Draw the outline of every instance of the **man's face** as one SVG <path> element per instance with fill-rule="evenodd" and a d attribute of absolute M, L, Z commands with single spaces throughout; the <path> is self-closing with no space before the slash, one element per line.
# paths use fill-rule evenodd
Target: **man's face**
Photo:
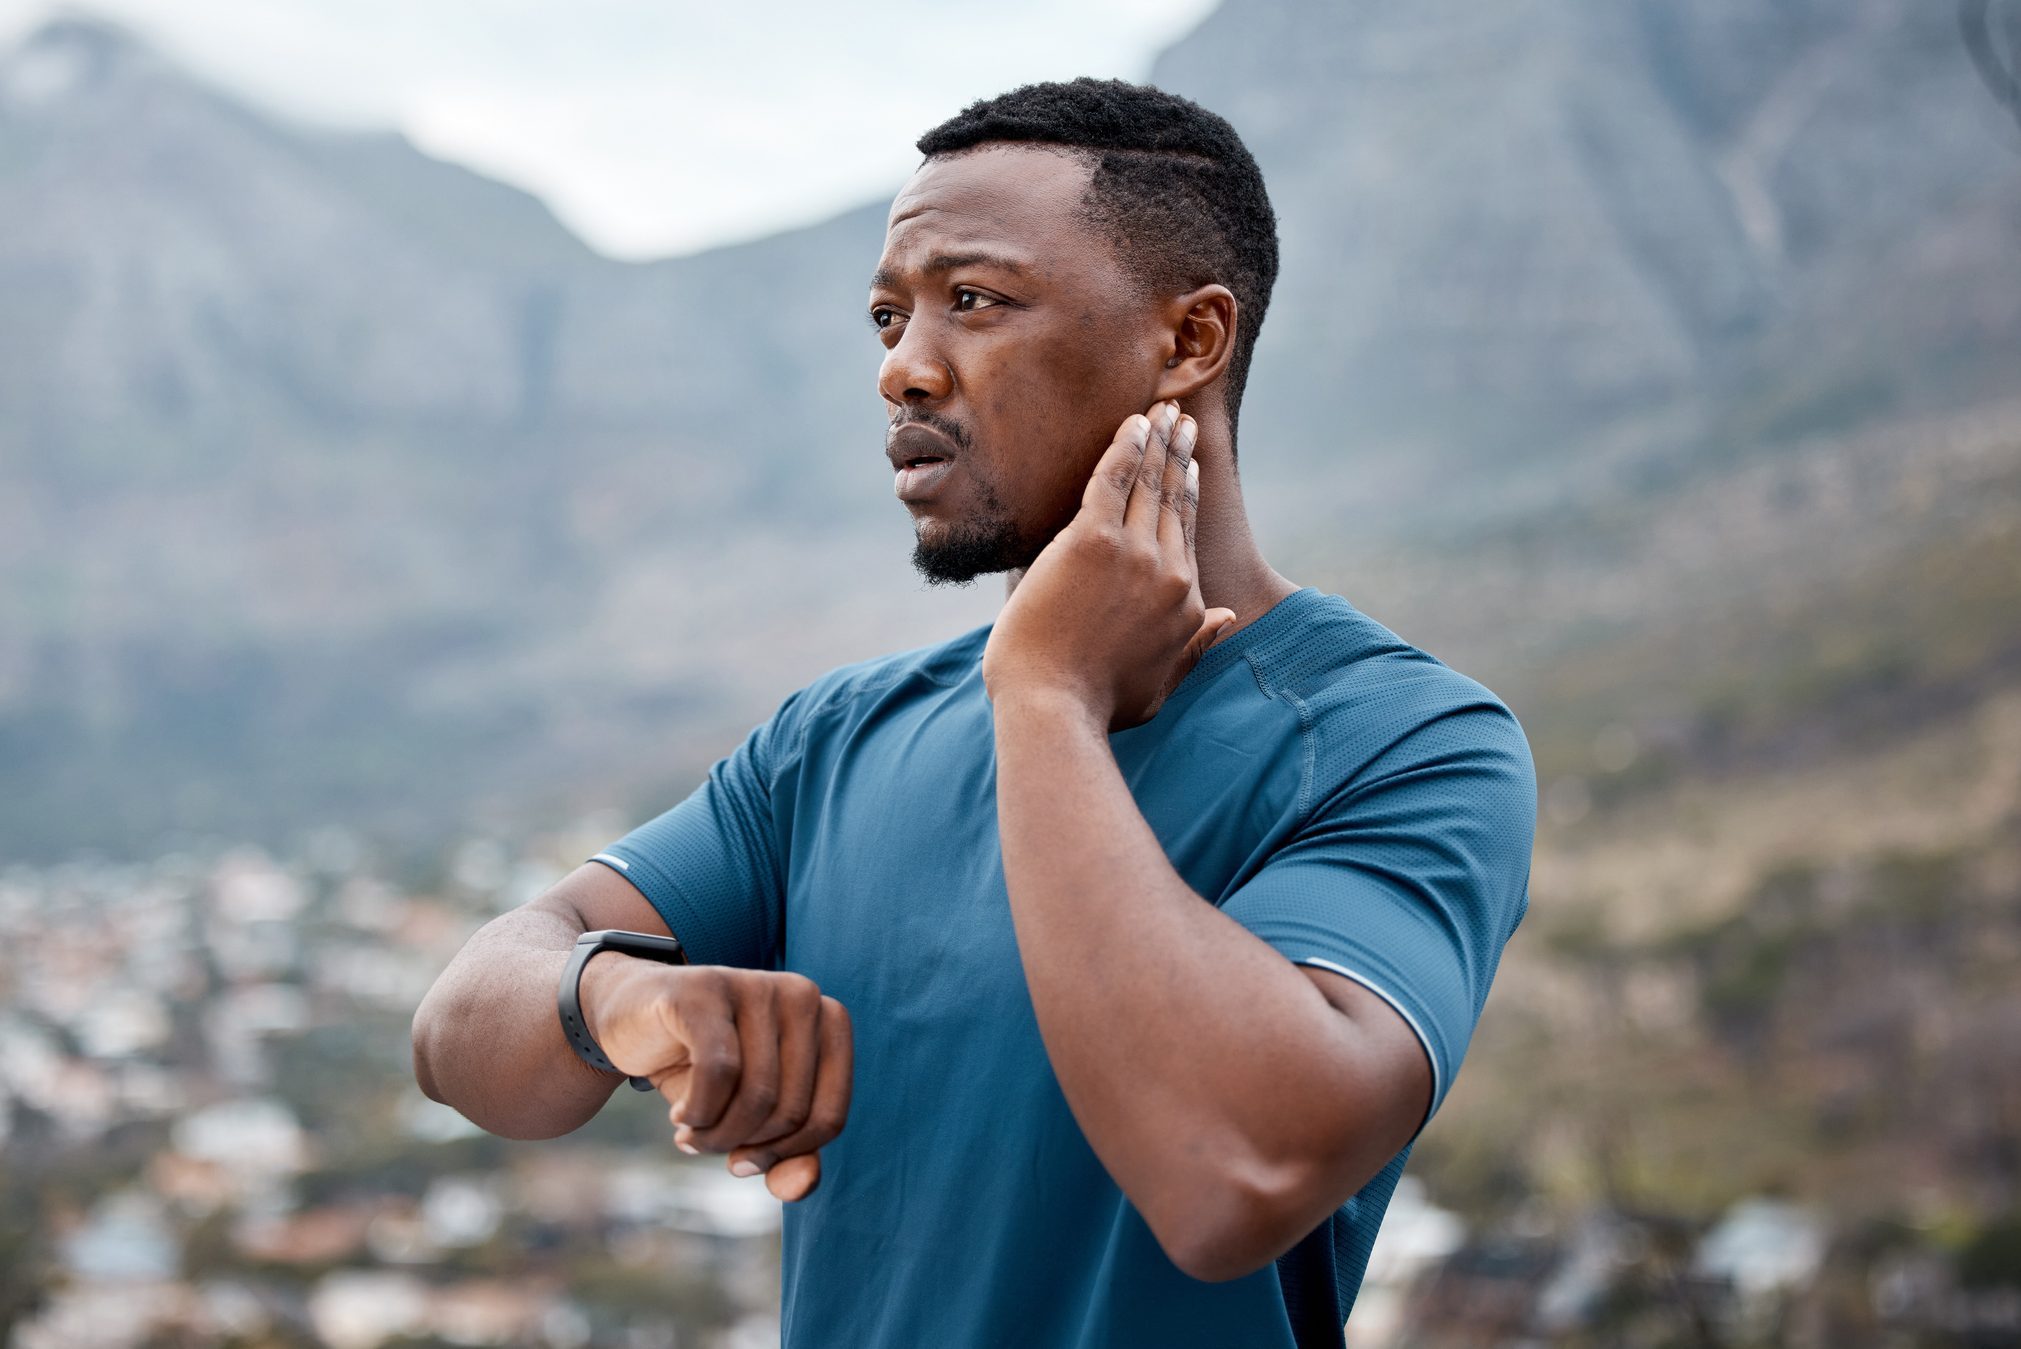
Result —
<path fill-rule="evenodd" d="M 1166 356 L 1153 304 L 1116 259 L 1112 245 L 1079 216 L 1092 165 L 1071 153 L 1025 146 L 991 145 L 925 162 L 893 202 L 884 250 L 869 292 L 869 310 L 886 350 L 878 385 L 892 423 L 886 446 L 896 472 L 894 490 L 914 516 L 916 568 L 933 584 L 965 583 L 980 575 L 1027 566 L 1077 511 L 1087 479 L 1122 420 L 1152 403 Z"/>

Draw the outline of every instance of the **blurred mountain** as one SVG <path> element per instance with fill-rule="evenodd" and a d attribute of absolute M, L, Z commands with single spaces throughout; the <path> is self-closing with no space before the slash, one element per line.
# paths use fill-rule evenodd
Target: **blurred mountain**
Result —
<path fill-rule="evenodd" d="M 314 817 L 427 829 L 464 817 L 496 782 L 548 794 L 561 764 L 578 784 L 613 757 L 624 775 L 685 774 L 705 751 L 681 747 L 698 707 L 747 723 L 754 677 L 773 700 L 839 639 L 875 651 L 878 605 L 836 590 L 852 570 L 882 570 L 886 605 L 904 602 L 902 512 L 885 494 L 873 342 L 856 310 L 881 233 L 881 208 L 846 217 L 820 233 L 658 266 L 624 266 L 593 255 L 530 196 L 419 154 L 399 136 L 336 133 L 281 121 L 210 90 L 115 26 L 71 18 L 44 26 L 0 60 L 0 445 L 0 756 L 29 793 L 8 803 L 0 849 L 34 855 L 90 844 L 122 851 L 177 825 L 267 835 Z M 843 519 L 885 524 L 882 553 L 862 560 L 817 537 L 838 506 Z M 743 615 L 756 589 L 776 630 Z M 799 315 L 790 325 L 750 324 L 746 314 Z"/>
<path fill-rule="evenodd" d="M 909 528 L 883 486 L 873 340 L 859 310 L 884 203 L 760 242 L 649 264 L 617 264 L 584 248 L 533 197 L 422 155 L 400 138 L 294 125 L 208 88 L 111 24 L 61 18 L 0 57 L 0 761 L 16 791 L 0 821 L 0 855 L 146 851 L 175 829 L 267 838 L 329 818 L 417 837 L 462 821 L 613 801 L 657 807 L 780 698 L 825 667 L 987 622 L 998 590 L 923 592 L 905 565 Z M 2021 349 L 2021 137 L 1975 78 L 1950 7 L 1917 0 L 1625 0 L 1622 4 L 1231 0 L 1161 58 L 1152 78 L 1231 117 L 1260 156 L 1279 212 L 1286 261 L 1244 413 L 1244 479 L 1272 561 L 1295 578 L 1336 589 L 1512 695 L 1547 691 L 1567 652 L 1602 639 L 1646 663 L 1683 587 L 1704 624 L 1756 615 L 1762 566 L 1825 583 L 1948 545 L 1946 502 L 1976 510 L 1985 472 L 1917 467 L 1930 440 L 2008 448 Z M 1844 443 L 1886 483 L 1937 484 L 1913 521 L 1887 495 L 1805 495 L 1804 466 Z M 1796 494 L 1763 544 L 1751 494 L 1795 474 Z M 1714 512 L 1665 534 L 1680 502 Z"/>
<path fill-rule="evenodd" d="M 1358 466 L 1412 503 L 1449 463 L 1495 478 L 1527 499 L 1591 468 L 1571 443 L 1602 426 L 1646 452 L 1669 448 L 1692 458 L 2010 392 L 2021 346 L 2021 287 L 2003 263 L 2021 239 L 2021 137 L 1972 74 L 1953 6 L 1924 0 L 1627 0 L 1609 5 L 1543 0 L 1493 6 L 1384 0 L 1230 0 L 1156 64 L 1153 80 L 1229 115 L 1259 156 L 1279 209 L 1287 278 L 1265 328 L 1252 426 L 1273 455 L 1281 443 L 1317 460 L 1338 456 L 1340 418 L 1386 444 Z M 2000 6 L 2010 29 L 2021 35 L 2021 9 Z M 1415 449 L 1404 463 L 1387 462 L 1399 442 Z"/>

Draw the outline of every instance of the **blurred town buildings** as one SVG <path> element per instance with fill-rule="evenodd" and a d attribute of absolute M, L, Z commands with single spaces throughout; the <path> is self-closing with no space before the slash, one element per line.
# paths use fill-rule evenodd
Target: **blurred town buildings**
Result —
<path fill-rule="evenodd" d="M 556 1346 L 671 1344 L 737 1349 L 776 1341 L 778 1205 L 761 1186 L 672 1152 L 661 1112 L 620 1096 L 578 1136 L 532 1144 L 493 1139 L 416 1091 L 406 1057 L 405 1023 L 435 974 L 476 924 L 546 887 L 575 856 L 613 832 L 607 816 L 527 848 L 480 838 L 453 847 L 432 874 L 395 874 L 339 831 L 297 858 L 241 847 L 130 864 L 93 861 L 0 871 L 0 990 L 0 1157 L 4 1157 L 0 1308 L 20 1349 L 117 1349 L 164 1344 Z M 1561 1207 L 1535 1192 L 1502 1210 L 1461 1189 L 1473 1220 L 1446 1206 L 1416 1170 L 1398 1187 L 1346 1337 L 1352 1349 L 1496 1345 L 1665 1345 L 1678 1324 L 1698 1326 L 1702 1344 L 1838 1346 L 1848 1324 L 1879 1337 L 1856 1342 L 1992 1344 L 2021 1331 L 2021 1299 L 1979 1267 L 2008 1248 L 1962 1251 L 1937 1210 L 1874 1246 L 1874 1230 L 1812 1203 L 1753 1193 L 1701 1212 L 1599 1202 Z M 1491 1100 L 1469 1111 L 1476 1132 L 1496 1118 Z M 1686 977 L 1684 998 L 1701 1004 L 1706 983 Z"/>

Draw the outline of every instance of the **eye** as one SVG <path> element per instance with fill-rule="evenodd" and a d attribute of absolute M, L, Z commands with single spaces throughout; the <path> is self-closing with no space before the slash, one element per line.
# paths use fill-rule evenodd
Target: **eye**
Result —
<path fill-rule="evenodd" d="M 900 312 L 887 305 L 871 306 L 867 316 L 872 327 L 881 331 L 889 328 L 900 318 Z"/>
<path fill-rule="evenodd" d="M 956 299 L 955 306 L 958 311 L 971 312 L 977 308 L 993 306 L 1001 302 L 981 292 L 969 287 L 956 287 Z"/>

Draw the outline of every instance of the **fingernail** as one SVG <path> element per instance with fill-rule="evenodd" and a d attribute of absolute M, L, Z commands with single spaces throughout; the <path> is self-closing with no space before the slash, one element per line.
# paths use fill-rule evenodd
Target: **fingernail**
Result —
<path fill-rule="evenodd" d="M 739 1177 L 748 1177 L 760 1174 L 761 1168 L 754 1162 L 747 1159 L 740 1159 L 730 1165 L 729 1169 L 732 1174 Z"/>
<path fill-rule="evenodd" d="M 1136 414 L 1131 418 L 1130 433 L 1134 443 L 1141 446 L 1147 443 L 1150 430 L 1150 420 L 1140 414 Z"/>
<path fill-rule="evenodd" d="M 1188 459 L 1186 465 L 1187 476 L 1190 484 L 1197 486 L 1199 476 L 1198 461 L 1194 459 Z"/>
<path fill-rule="evenodd" d="M 701 1155 L 700 1150 L 691 1143 L 684 1140 L 676 1140 L 676 1146 L 684 1152 L 690 1155 L 697 1156 Z"/>

